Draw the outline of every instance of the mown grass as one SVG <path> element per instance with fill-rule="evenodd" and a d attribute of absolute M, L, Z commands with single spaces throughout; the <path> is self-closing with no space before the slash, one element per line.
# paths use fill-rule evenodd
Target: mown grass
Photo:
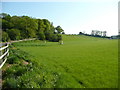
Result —
<path fill-rule="evenodd" d="M 45 88 L 117 88 L 118 86 L 118 44 L 117 40 L 111 40 L 102 38 L 98 38 L 80 35 L 80 36 L 73 35 L 71 36 L 67 35 L 63 35 L 63 39 L 64 43 L 63 45 L 60 45 L 56 42 L 49 42 L 45 43 L 41 41 L 36 40 L 34 41 L 30 41 L 24 42 L 14 43 L 15 47 L 16 47 L 32 56 L 30 61 L 36 63 L 32 67 L 32 72 L 27 72 L 22 75 L 21 74 L 21 78 L 16 81 L 20 81 L 25 83 L 18 86 L 22 87 Z"/>

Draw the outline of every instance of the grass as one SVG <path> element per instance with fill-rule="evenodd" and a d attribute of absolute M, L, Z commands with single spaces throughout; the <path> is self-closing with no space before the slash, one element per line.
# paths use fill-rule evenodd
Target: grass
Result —
<path fill-rule="evenodd" d="M 20 84 L 22 83 L 18 82 L 19 87 L 23 87 L 30 88 L 28 87 L 39 88 L 117 88 L 118 86 L 118 41 L 116 40 L 111 40 L 102 38 L 98 38 L 86 36 L 78 35 L 80 36 L 74 35 L 63 35 L 63 39 L 64 43 L 63 45 L 60 45 L 56 42 L 50 42 L 44 43 L 41 41 L 36 40 L 34 41 L 27 41 L 16 43 L 14 43 L 14 46 L 21 50 L 25 52 L 29 55 L 27 58 L 30 58 L 30 62 L 34 63 L 31 69 L 24 73 L 25 74 L 20 75 L 20 78 L 15 79 L 24 83 L 25 84 Z M 23 55 L 18 55 L 19 59 Z M 27 69 L 29 67 L 29 63 L 28 65 Z M 12 81 L 16 81 L 14 80 L 10 79 Z M 7 78 L 5 81 L 7 82 Z"/>

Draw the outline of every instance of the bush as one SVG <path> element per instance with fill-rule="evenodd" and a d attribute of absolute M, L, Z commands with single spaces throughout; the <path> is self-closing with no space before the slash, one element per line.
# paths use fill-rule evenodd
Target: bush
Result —
<path fill-rule="evenodd" d="M 20 59 L 16 56 L 13 55 L 9 57 L 7 61 L 9 64 L 15 64 L 13 63 L 19 64 L 20 63 Z"/>
<path fill-rule="evenodd" d="M 58 41 L 62 40 L 62 36 L 59 34 L 52 34 L 50 37 L 49 41 L 56 42 L 60 42 Z"/>
<path fill-rule="evenodd" d="M 16 72 L 13 74 L 16 76 L 20 76 L 26 72 L 27 71 L 27 67 L 25 67 L 17 66 L 16 68 Z"/>
<path fill-rule="evenodd" d="M 3 86 L 5 88 L 17 88 L 18 87 L 17 82 L 18 81 L 14 79 L 16 78 L 11 77 L 13 78 L 7 78 Z"/>

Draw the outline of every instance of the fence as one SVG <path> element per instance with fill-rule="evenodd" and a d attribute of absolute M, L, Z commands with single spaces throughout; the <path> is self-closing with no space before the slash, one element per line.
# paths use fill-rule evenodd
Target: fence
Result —
<path fill-rule="evenodd" d="M 14 41 L 11 41 L 7 43 L 2 44 L 1 42 L 0 47 L 0 69 L 1 69 L 3 65 L 4 65 L 7 60 L 7 56 L 9 56 L 9 47 L 8 49 L 9 45 L 9 44 L 17 42 L 24 41 L 35 40 L 37 38 L 32 38 L 30 39 L 26 39 Z"/>
<path fill-rule="evenodd" d="M 8 49 L 9 45 L 8 43 L 4 43 L 6 44 L 1 44 L 0 51 L 0 69 L 1 69 L 3 65 L 4 65 L 7 60 L 7 56 L 9 56 L 9 47 Z"/>

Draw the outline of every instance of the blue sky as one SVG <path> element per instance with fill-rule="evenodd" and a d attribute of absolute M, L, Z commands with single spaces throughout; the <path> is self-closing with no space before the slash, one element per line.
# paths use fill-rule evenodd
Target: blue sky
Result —
<path fill-rule="evenodd" d="M 47 19 L 52 22 L 53 22 L 54 26 L 58 26 L 59 25 L 64 29 L 65 33 L 71 33 L 77 34 L 81 31 L 83 32 L 90 33 L 92 29 L 93 30 L 99 30 L 104 31 L 105 29 L 108 33 L 108 36 L 112 35 L 116 35 L 118 32 L 118 1 L 113 0 L 104 2 L 106 1 L 96 2 L 94 1 L 90 2 L 86 1 L 78 2 L 2 2 L 2 12 L 10 14 L 11 16 L 15 15 L 20 16 L 25 15 L 36 18 L 40 18 L 43 19 L 43 18 Z"/>

